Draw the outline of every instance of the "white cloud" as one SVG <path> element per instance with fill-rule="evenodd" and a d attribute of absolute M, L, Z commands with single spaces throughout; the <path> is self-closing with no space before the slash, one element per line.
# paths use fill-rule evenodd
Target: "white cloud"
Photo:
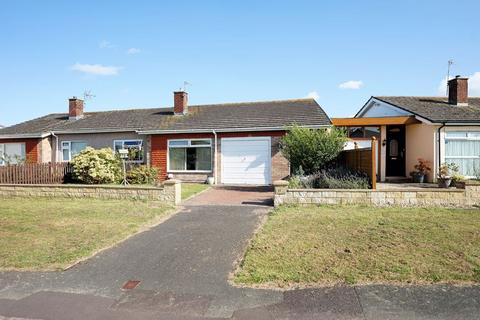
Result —
<path fill-rule="evenodd" d="M 104 40 L 99 43 L 99 48 L 104 49 L 110 49 L 115 47 L 115 45 L 114 45 L 108 41 Z"/>
<path fill-rule="evenodd" d="M 363 82 L 358 80 L 351 80 L 340 84 L 339 87 L 341 89 L 351 89 L 355 90 L 359 89 L 363 86 Z"/>
<path fill-rule="evenodd" d="M 469 96 L 480 96 L 480 72 L 474 72 L 473 74 L 468 76 L 469 80 L 468 82 L 469 92 Z M 444 96 L 446 95 L 447 81 L 446 76 L 440 83 L 437 89 L 439 95 Z"/>
<path fill-rule="evenodd" d="M 96 75 L 108 76 L 111 75 L 118 75 L 119 71 L 123 68 L 122 67 L 110 66 L 105 66 L 98 64 L 83 64 L 77 63 L 71 66 L 71 70 L 78 71 L 84 73 Z"/>
<path fill-rule="evenodd" d="M 306 97 L 307 98 L 312 98 L 316 100 L 318 100 L 320 97 L 318 93 L 319 92 L 313 91 L 311 92 L 309 92 Z"/>
<path fill-rule="evenodd" d="M 133 48 L 129 48 L 126 52 L 127 54 L 131 55 L 140 53 L 142 51 L 138 48 L 131 47 Z"/>

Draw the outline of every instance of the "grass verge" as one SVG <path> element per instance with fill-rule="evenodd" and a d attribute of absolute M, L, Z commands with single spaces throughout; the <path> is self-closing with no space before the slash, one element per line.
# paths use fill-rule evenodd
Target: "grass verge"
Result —
<path fill-rule="evenodd" d="M 234 279 L 235 283 L 241 284 L 285 287 L 303 285 L 329 285 L 337 283 L 432 283 L 440 282 L 461 283 L 480 282 L 480 210 L 445 209 L 348 207 L 315 207 L 282 207 L 272 212 L 263 228 L 254 238 Z"/>
<path fill-rule="evenodd" d="M 1 199 L 0 224 L 0 270 L 53 270 L 62 269 L 81 259 L 89 256 L 101 249 L 112 245 L 141 230 L 158 222 L 172 212 L 174 208 L 158 202 L 153 202 L 117 200 L 72 199 L 18 198 Z"/>
<path fill-rule="evenodd" d="M 209 185 L 205 184 L 195 183 L 182 183 L 182 200 L 185 200 L 209 188 Z"/>

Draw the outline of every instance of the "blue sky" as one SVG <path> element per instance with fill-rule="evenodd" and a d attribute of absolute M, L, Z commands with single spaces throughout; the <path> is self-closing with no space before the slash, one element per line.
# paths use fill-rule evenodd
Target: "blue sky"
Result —
<path fill-rule="evenodd" d="M 203 1 L 19 1 L 2 1 L 0 16 L 0 124 L 9 125 L 53 112 L 66 112 L 70 95 L 82 96 L 85 90 L 90 90 L 96 96 L 85 105 L 88 111 L 143 107 L 170 106 L 173 100 L 172 91 L 181 87 L 184 81 L 191 83 L 188 89 L 191 104 L 283 99 L 315 96 L 330 116 L 351 116 L 372 95 L 438 95 L 441 80 L 445 77 L 448 59 L 455 59 L 451 73 L 471 76 L 471 94 L 480 95 L 480 35 L 478 23 L 479 1 Z"/>

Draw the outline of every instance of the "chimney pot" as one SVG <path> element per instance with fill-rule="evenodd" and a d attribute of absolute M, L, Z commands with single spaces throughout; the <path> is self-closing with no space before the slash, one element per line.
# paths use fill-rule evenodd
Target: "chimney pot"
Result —
<path fill-rule="evenodd" d="M 69 120 L 77 120 L 83 118 L 84 110 L 84 101 L 74 96 L 73 97 L 69 99 Z"/>
<path fill-rule="evenodd" d="M 176 115 L 180 115 L 187 114 L 188 112 L 188 93 L 185 91 L 175 91 L 174 94 L 174 114 Z"/>
<path fill-rule="evenodd" d="M 449 104 L 459 106 L 468 106 L 468 78 L 457 75 L 456 77 L 448 81 L 448 100 Z"/>

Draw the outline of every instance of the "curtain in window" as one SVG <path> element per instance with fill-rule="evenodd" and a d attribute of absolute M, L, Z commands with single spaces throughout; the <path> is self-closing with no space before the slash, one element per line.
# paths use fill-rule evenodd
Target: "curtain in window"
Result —
<path fill-rule="evenodd" d="M 480 172 L 480 141 L 474 140 L 446 140 L 445 145 L 445 162 L 450 163 L 454 163 L 458 165 L 462 175 L 471 176 L 477 176 Z"/>
<path fill-rule="evenodd" d="M 71 142 L 71 157 L 72 159 L 87 147 L 87 144 L 84 142 Z"/>
<path fill-rule="evenodd" d="M 170 148 L 169 151 L 169 169 L 172 170 L 186 170 L 185 166 L 186 162 L 186 149 L 184 148 Z"/>
<path fill-rule="evenodd" d="M 202 170 L 206 171 L 211 170 L 211 148 L 196 148 L 196 170 Z"/>
<path fill-rule="evenodd" d="M 3 159 L 5 163 L 10 164 L 16 164 L 24 162 L 26 158 L 26 154 L 25 145 L 24 143 L 8 143 L 3 145 Z"/>

